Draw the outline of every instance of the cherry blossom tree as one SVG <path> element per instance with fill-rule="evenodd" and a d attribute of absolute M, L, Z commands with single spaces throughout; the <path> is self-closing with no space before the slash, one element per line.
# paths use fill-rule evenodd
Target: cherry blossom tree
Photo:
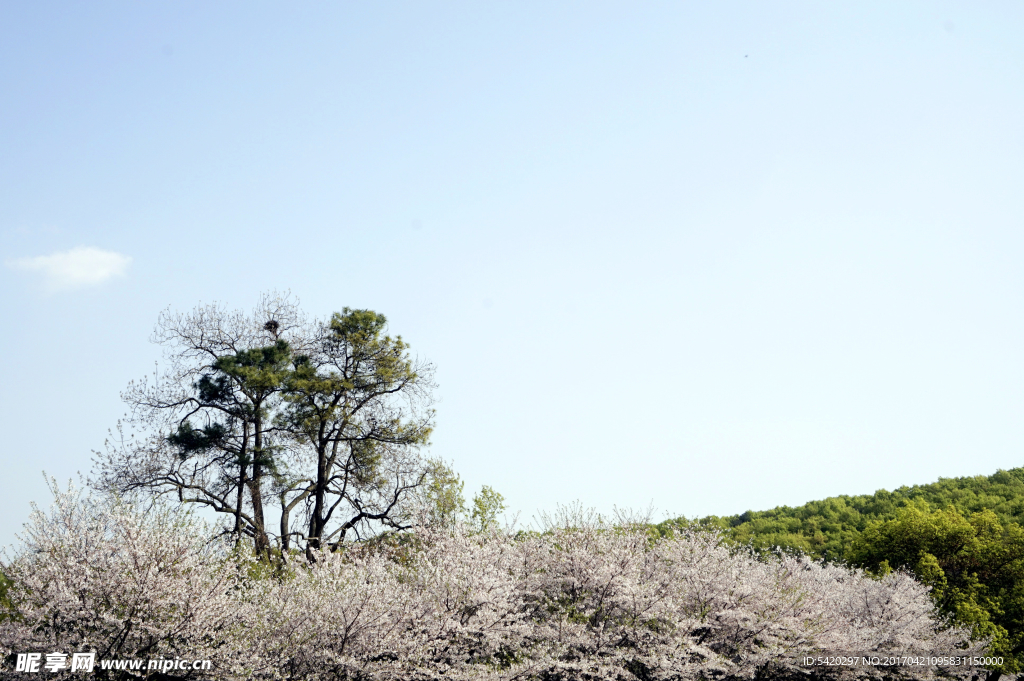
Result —
<path fill-rule="evenodd" d="M 61 491 L 50 513 L 35 512 L 27 527 L 22 549 L 0 567 L 11 578 L 13 617 L 0 624 L 0 654 L 32 650 L 95 651 L 102 657 L 212 659 L 215 667 L 202 678 L 226 681 L 260 680 L 551 679 L 617 680 L 943 678 L 976 676 L 986 670 L 968 666 L 854 667 L 808 668 L 804 656 L 980 655 L 987 644 L 937 618 L 926 587 L 900 571 L 876 578 L 862 571 L 787 554 L 761 555 L 726 545 L 716 533 L 687 531 L 655 540 L 643 527 L 594 525 L 555 527 L 541 533 L 519 533 L 439 523 L 373 541 L 349 543 L 340 551 L 316 548 L 314 558 L 275 569 L 209 538 L 197 521 L 173 509 L 150 508 Z M 171 670 L 162 678 L 188 678 L 192 672 Z"/>
<path fill-rule="evenodd" d="M 215 660 L 227 670 L 250 654 L 244 645 L 237 598 L 232 593 L 241 580 L 238 565 L 227 557 L 226 547 L 210 538 L 208 528 L 193 517 L 164 508 L 151 508 L 147 513 L 121 501 L 90 498 L 71 488 L 61 492 L 51 480 L 55 501 L 49 513 L 34 509 L 22 535 L 23 546 L 15 558 L 2 564 L 13 583 L 10 595 L 15 616 L 0 624 L 0 647 L 6 653 L 32 651 L 95 652 L 99 658 L 162 658 L 189 657 Z"/>

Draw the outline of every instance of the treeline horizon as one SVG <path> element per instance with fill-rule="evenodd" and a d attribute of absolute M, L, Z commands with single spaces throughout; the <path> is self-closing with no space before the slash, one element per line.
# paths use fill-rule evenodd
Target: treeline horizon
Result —
<path fill-rule="evenodd" d="M 871 494 L 833 496 L 796 506 L 783 505 L 760 511 L 751 510 L 728 516 L 710 515 L 692 519 L 681 516 L 661 522 L 659 528 L 694 524 L 721 529 L 732 541 L 762 549 L 778 547 L 783 549 L 798 550 L 815 557 L 835 561 L 845 560 L 853 541 L 872 521 L 894 519 L 902 509 L 910 507 L 937 510 L 953 506 L 966 515 L 990 509 L 1001 521 L 1024 525 L 1024 467 L 999 470 L 995 474 L 958 477 L 940 477 L 936 482 L 902 486 L 892 491 L 880 489 Z"/>

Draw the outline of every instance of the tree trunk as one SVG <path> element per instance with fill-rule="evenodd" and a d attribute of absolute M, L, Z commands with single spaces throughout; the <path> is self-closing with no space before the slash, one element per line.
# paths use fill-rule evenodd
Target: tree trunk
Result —
<path fill-rule="evenodd" d="M 256 404 L 256 415 L 254 426 L 253 473 L 250 487 L 253 510 L 254 532 L 254 548 L 258 558 L 270 560 L 270 548 L 265 526 L 261 485 L 263 473 L 263 467 L 261 459 L 263 455 L 262 421 L 259 415 L 260 404 Z"/>
<path fill-rule="evenodd" d="M 317 477 L 314 492 L 314 506 L 310 521 L 310 533 L 308 545 L 311 549 L 319 549 L 322 545 L 322 535 L 325 529 L 325 511 L 328 475 L 326 449 L 327 443 L 322 440 L 318 447 L 317 458 Z"/>

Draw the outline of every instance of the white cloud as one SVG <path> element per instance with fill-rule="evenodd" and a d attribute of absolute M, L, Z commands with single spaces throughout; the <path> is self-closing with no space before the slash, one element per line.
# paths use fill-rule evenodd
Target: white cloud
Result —
<path fill-rule="evenodd" d="M 42 256 L 28 257 L 7 261 L 7 265 L 14 269 L 42 274 L 47 287 L 52 290 L 63 290 L 96 285 L 114 277 L 123 276 L 133 258 L 115 252 L 102 250 L 94 247 L 79 246 L 68 251 L 58 252 Z"/>

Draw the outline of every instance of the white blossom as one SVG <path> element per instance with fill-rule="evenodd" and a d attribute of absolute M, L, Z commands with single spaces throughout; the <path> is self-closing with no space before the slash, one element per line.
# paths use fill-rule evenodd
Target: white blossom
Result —
<path fill-rule="evenodd" d="M 59 493 L 51 513 L 33 513 L 21 552 L 2 566 L 14 582 L 15 617 L 0 625 L 0 653 L 96 651 L 98 659 L 178 657 L 214 660 L 202 678 L 225 680 L 432 679 L 641 679 L 649 681 L 720 678 L 809 678 L 800 658 L 824 654 L 945 656 L 982 653 L 985 642 L 970 642 L 965 630 L 944 626 L 933 610 L 926 588 L 902 572 L 875 579 L 858 570 L 784 554 L 764 556 L 725 545 L 718 534 L 693 531 L 655 540 L 642 527 L 562 527 L 541 533 L 469 532 L 461 528 L 432 528 L 316 554 L 311 564 L 297 559 L 278 569 L 250 562 L 209 540 L 200 524 L 180 514 Z M 814 669 L 815 678 L 924 678 L 974 675 L 975 668 L 881 668 L 861 667 Z"/>

